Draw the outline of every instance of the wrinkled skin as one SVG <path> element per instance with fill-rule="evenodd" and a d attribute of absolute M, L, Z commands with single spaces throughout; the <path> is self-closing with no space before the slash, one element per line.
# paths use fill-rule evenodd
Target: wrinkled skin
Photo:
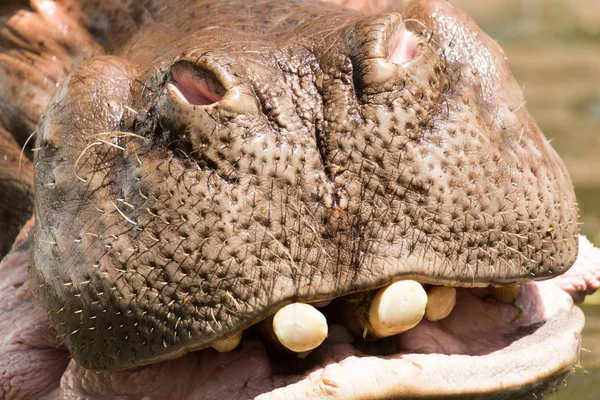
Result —
<path fill-rule="evenodd" d="M 0 268 L 3 294 L 19 300 L 2 311 L 7 321 L 25 311 L 32 324 L 13 327 L 4 348 L 14 344 L 11 376 L 1 388 L 8 398 L 26 398 L 44 394 L 60 398 L 135 396 L 218 398 L 335 396 L 340 397 L 461 396 L 465 398 L 526 398 L 548 394 L 575 363 L 583 318 L 571 299 L 597 289 L 598 264 L 581 264 L 567 272 L 577 257 L 577 213 L 572 186 L 564 166 L 528 113 L 520 89 L 508 69 L 502 51 L 467 16 L 443 1 L 417 1 L 394 13 L 367 15 L 328 4 L 304 2 L 104 1 L 32 1 L 33 11 L 16 1 L 0 7 L 3 25 L 0 126 L 0 143 L 8 154 L 0 181 L 10 195 L 3 201 L 1 251 L 6 252 L 35 206 L 35 226 L 31 221 Z M 397 393 L 398 381 L 381 379 L 398 373 L 354 363 L 359 351 L 345 343 L 324 345 L 301 373 L 279 373 L 260 339 L 250 337 L 235 352 L 219 355 L 211 350 L 189 353 L 252 326 L 289 302 L 325 300 L 379 287 L 405 277 L 426 283 L 468 287 L 525 283 L 519 306 L 526 316 L 514 324 L 516 308 L 489 305 L 465 289 L 460 293 L 462 315 L 485 314 L 500 340 L 470 347 L 451 339 L 433 349 L 426 337 L 461 336 L 462 316 L 437 324 L 425 324 L 396 340 L 398 349 L 432 354 L 487 355 L 506 346 L 502 361 L 508 369 L 542 338 L 556 344 L 555 364 L 517 384 L 479 390 L 480 381 L 444 391 L 423 386 Z M 378 385 L 346 389 L 343 380 L 323 378 L 339 362 L 364 379 L 365 370 L 374 371 Z M 404 362 L 431 379 L 440 360 L 405 357 Z M 19 163 L 18 150 L 39 120 L 32 164 L 26 158 Z M 29 387 L 25 382 L 31 359 L 48 372 Z M 491 359 L 474 357 L 459 365 L 485 371 Z M 306 389 L 315 377 L 309 371 L 319 372 L 324 392 Z M 390 5 L 374 3 L 364 7 L 368 13 Z M 531 366 L 545 364 L 531 354 Z M 67 369 L 66 349 L 73 358 Z M 540 284 L 532 282 L 564 275 Z"/>

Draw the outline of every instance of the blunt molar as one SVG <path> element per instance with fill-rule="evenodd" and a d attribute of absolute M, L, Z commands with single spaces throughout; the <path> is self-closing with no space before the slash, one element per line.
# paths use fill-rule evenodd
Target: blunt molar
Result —
<path fill-rule="evenodd" d="M 521 286 L 517 284 L 508 286 L 500 287 L 492 287 L 492 297 L 496 300 L 502 303 L 509 304 L 514 303 L 520 294 Z"/>
<path fill-rule="evenodd" d="M 407 280 L 394 283 L 385 288 L 379 290 L 372 302 L 369 311 L 369 332 L 372 336 L 381 338 L 394 335 L 409 330 L 418 324 L 422 319 L 424 315 L 427 303 L 427 295 L 422 285 L 418 282 L 410 280 Z"/>
<path fill-rule="evenodd" d="M 325 300 L 313 302 L 309 303 L 313 306 L 319 308 L 323 308 L 328 306 L 332 301 L 332 299 L 328 299 L 330 300 Z"/>
<path fill-rule="evenodd" d="M 347 324 L 349 329 L 366 337 L 367 334 L 375 338 L 384 338 L 404 332 L 416 326 L 424 316 L 427 304 L 427 293 L 419 282 L 411 280 L 402 280 L 394 283 L 377 291 L 374 297 L 367 296 L 348 303 L 350 309 L 347 315 Z"/>
<path fill-rule="evenodd" d="M 286 306 L 279 310 L 273 317 L 271 328 L 274 336 L 281 345 L 290 350 L 297 353 L 303 353 L 315 349 L 326 339 L 328 332 L 328 327 L 326 318 L 321 312 L 311 305 L 302 303 L 294 303 Z"/>
<path fill-rule="evenodd" d="M 234 350 L 238 346 L 241 341 L 243 335 L 243 331 L 240 331 L 232 336 L 224 339 L 215 341 L 211 346 L 214 349 L 221 353 L 228 352 Z"/>
<path fill-rule="evenodd" d="M 454 287 L 440 286 L 433 286 L 427 293 L 427 304 L 425 312 L 425 318 L 430 321 L 433 322 L 441 320 L 447 317 L 452 311 L 456 303 L 456 290 Z"/>

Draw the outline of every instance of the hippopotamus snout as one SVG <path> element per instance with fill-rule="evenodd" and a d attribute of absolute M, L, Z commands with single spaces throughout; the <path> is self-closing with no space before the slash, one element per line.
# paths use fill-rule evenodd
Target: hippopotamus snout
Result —
<path fill-rule="evenodd" d="M 110 369 L 145 364 L 203 347 L 253 325 L 289 303 L 321 301 L 380 287 L 400 279 L 411 278 L 426 284 L 469 287 L 519 283 L 560 273 L 571 265 L 576 247 L 576 220 L 573 192 L 564 167 L 522 105 L 521 96 L 496 43 L 481 34 L 470 20 L 445 3 L 412 4 L 405 12 L 369 16 L 326 9 L 324 18 L 307 18 L 286 33 L 250 26 L 218 36 L 209 22 L 193 21 L 196 34 L 154 43 L 156 32 L 133 35 L 122 53 L 83 62 L 63 86 L 45 113 L 38 141 L 36 183 L 40 201 L 36 210 L 35 274 L 40 296 L 75 359 L 87 368 Z M 58 216 L 71 222 L 67 225 L 51 224 Z M 157 45 L 150 57 L 147 42 Z M 247 41 L 251 31 L 260 39 Z"/>
<path fill-rule="evenodd" d="M 572 302 L 598 289 L 598 266 L 586 259 L 569 270 L 577 252 L 576 204 L 568 173 L 526 110 L 521 91 L 508 69 L 502 50 L 463 13 L 442 0 L 415 0 L 394 12 L 369 15 L 310 0 L 247 1 L 145 0 L 134 2 L 82 0 L 29 0 L 0 5 L 0 165 L 0 183 L 9 202 L 0 206 L 0 252 L 11 251 L 0 263 L 0 365 L 11 365 L 0 377 L 0 397 L 165 398 L 525 398 L 546 396 L 576 362 L 583 316 Z M 597 257 L 591 244 L 580 240 L 589 258 Z M 25 142 L 35 129 L 35 142 L 29 154 Z M 26 219 L 30 220 L 13 246 L 13 239 Z"/>

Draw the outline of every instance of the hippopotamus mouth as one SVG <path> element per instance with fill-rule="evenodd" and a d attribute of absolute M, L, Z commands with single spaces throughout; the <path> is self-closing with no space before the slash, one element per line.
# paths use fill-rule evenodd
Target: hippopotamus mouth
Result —
<path fill-rule="evenodd" d="M 30 286 L 72 359 L 53 393 L 62 398 L 454 398 L 527 398 L 549 394 L 577 362 L 583 315 L 572 298 L 597 288 L 598 267 L 574 266 L 578 245 L 575 196 L 566 169 L 526 110 L 522 96 L 499 48 L 465 14 L 443 1 L 413 1 L 400 12 L 369 16 L 318 2 L 212 2 L 180 0 L 172 7 L 150 0 L 128 14 L 136 21 L 106 27 L 106 18 L 88 19 L 80 51 L 68 41 L 63 46 L 81 57 L 40 117 L 35 148 L 35 224 L 31 240 Z M 39 2 L 36 11 L 62 23 L 70 17 L 51 2 Z M 17 248 L 2 264 L 5 271 L 27 262 Z"/>

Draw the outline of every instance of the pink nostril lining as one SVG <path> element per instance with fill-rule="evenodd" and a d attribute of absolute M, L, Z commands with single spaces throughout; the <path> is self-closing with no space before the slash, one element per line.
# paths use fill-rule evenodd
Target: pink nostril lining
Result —
<path fill-rule="evenodd" d="M 402 64 L 410 61 L 416 57 L 419 53 L 419 44 L 421 39 L 408 30 L 404 29 L 399 35 L 386 60 L 395 64 Z"/>
<path fill-rule="evenodd" d="M 180 65 L 173 68 L 172 73 L 172 80 L 169 84 L 181 100 L 193 105 L 209 105 L 219 101 L 223 98 L 223 95 L 217 91 L 217 84 L 197 72 L 189 67 Z"/>

